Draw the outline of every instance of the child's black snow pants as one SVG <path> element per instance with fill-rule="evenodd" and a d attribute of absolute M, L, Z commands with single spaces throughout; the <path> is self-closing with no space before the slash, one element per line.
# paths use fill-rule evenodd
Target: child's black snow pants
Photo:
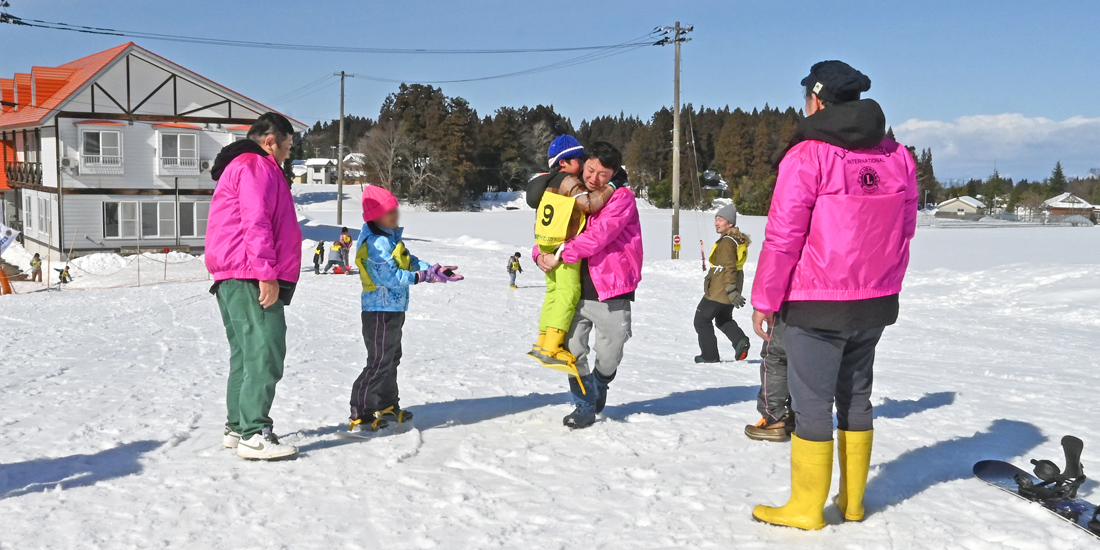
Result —
<path fill-rule="evenodd" d="M 374 413 L 392 406 L 399 408 L 399 395 L 397 379 L 397 370 L 402 354 L 401 343 L 405 312 L 398 312 L 363 311 L 362 316 L 362 331 L 368 354 L 367 365 L 353 384 L 350 403 L 351 409 L 351 418 L 367 420 L 373 418 Z"/>

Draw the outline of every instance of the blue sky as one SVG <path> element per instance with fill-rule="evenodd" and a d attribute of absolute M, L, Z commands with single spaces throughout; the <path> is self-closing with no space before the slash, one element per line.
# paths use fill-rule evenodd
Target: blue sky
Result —
<path fill-rule="evenodd" d="M 494 0 L 374 2 L 319 0 L 312 2 L 234 2 L 195 0 L 175 4 L 147 1 L 12 0 L 11 14 L 53 21 L 194 36 L 333 45 L 411 48 L 530 48 L 621 43 L 678 20 L 696 27 L 683 51 L 683 100 L 700 105 L 741 107 L 801 105 L 799 82 L 814 61 L 842 58 L 869 75 L 874 83 L 869 95 L 880 101 L 903 143 L 932 148 L 941 179 L 989 175 L 995 164 L 1004 175 L 1041 179 L 1061 159 L 1070 174 L 1083 174 L 1100 164 L 1100 71 L 1097 67 L 1096 29 L 1100 28 L 1100 2 L 1047 0 L 880 2 L 835 0 L 829 3 L 784 1 L 653 1 L 529 2 Z M 448 56 L 373 55 L 261 50 L 135 40 L 151 50 L 304 121 L 335 118 L 339 112 L 336 78 L 312 92 L 275 100 L 334 71 L 343 70 L 372 77 L 432 81 L 487 76 L 548 64 L 579 55 L 575 53 Z M 574 121 L 619 112 L 647 117 L 672 101 L 672 47 L 649 47 L 583 65 L 524 77 L 442 85 L 446 94 L 463 96 L 484 116 L 500 106 L 551 104 Z M 3 25 L 0 32 L 6 54 L 0 58 L 0 75 L 29 70 L 30 65 L 55 65 L 116 45 L 129 39 Z M 398 85 L 361 79 L 348 79 L 347 112 L 375 117 L 383 99 Z"/>

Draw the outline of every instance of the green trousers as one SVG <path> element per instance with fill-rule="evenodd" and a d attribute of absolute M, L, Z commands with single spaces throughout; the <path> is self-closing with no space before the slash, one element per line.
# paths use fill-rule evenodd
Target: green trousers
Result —
<path fill-rule="evenodd" d="M 581 296 L 581 262 L 569 264 L 563 263 L 545 275 L 546 281 L 546 291 L 539 322 L 539 332 L 545 332 L 547 328 L 553 328 L 564 331 L 568 331 L 572 323 L 574 313 Z M 554 248 L 540 245 L 540 251 L 547 253 L 554 253 Z"/>
<path fill-rule="evenodd" d="M 257 285 L 246 281 L 230 279 L 222 282 L 217 289 L 217 298 L 230 347 L 230 370 L 226 397 L 227 411 L 227 426 L 246 438 L 274 424 L 268 415 L 276 392 L 276 386 L 283 374 L 286 351 L 286 326 L 283 301 L 279 300 L 265 310 L 259 303 L 259 289 Z"/>

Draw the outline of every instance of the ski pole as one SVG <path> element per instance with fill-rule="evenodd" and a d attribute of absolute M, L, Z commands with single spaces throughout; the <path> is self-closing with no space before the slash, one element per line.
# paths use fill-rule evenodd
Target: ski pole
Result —
<path fill-rule="evenodd" d="M 707 271 L 706 264 L 705 247 L 704 242 L 701 238 L 700 243 L 702 271 Z"/>

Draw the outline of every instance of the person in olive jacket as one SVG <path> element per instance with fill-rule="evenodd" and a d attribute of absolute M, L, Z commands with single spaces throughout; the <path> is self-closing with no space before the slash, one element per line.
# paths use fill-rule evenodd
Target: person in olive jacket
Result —
<path fill-rule="evenodd" d="M 701 354 L 695 357 L 695 363 L 715 363 L 720 361 L 717 339 L 714 330 L 715 325 L 734 345 L 736 361 L 744 360 L 747 356 L 750 346 L 749 338 L 732 318 L 733 310 L 746 306 L 746 300 L 742 294 L 744 286 L 744 275 L 743 268 L 750 239 L 736 227 L 737 210 L 732 203 L 718 210 L 715 220 L 715 229 L 721 236 L 713 247 L 709 258 L 711 265 L 704 282 L 704 296 L 697 307 L 693 325 L 697 333 Z"/>

